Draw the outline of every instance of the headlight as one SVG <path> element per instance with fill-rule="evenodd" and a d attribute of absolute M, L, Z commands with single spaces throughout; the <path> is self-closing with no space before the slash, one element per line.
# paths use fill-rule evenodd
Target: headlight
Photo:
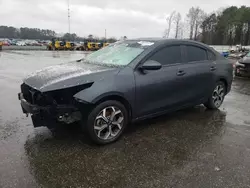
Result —
<path fill-rule="evenodd" d="M 245 65 L 241 63 L 240 64 L 237 60 L 236 65 L 237 66 L 245 67 Z"/>

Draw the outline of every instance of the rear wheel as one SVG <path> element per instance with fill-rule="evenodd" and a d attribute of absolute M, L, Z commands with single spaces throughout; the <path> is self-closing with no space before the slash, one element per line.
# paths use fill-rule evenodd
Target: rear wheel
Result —
<path fill-rule="evenodd" d="M 106 101 L 96 106 L 91 112 L 88 117 L 87 122 L 87 132 L 90 137 L 92 141 L 98 144 L 107 144 L 111 143 L 115 141 L 121 136 L 124 131 L 124 130 L 128 123 L 128 113 L 124 105 L 117 101 L 115 101 L 109 100 L 111 101 Z"/>
<path fill-rule="evenodd" d="M 204 104 L 207 108 L 212 109 L 218 109 L 220 107 L 224 100 L 224 98 L 226 94 L 226 88 L 224 82 L 220 81 L 218 82 L 217 82 L 216 86 L 212 94 L 206 103 Z"/>

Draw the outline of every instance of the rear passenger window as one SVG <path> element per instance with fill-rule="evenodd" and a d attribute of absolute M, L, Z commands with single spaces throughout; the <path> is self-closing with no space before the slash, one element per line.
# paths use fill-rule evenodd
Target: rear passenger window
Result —
<path fill-rule="evenodd" d="M 163 65 L 171 64 L 175 64 L 180 63 L 182 62 L 181 57 L 181 47 L 177 45 L 176 46 L 172 46 L 166 47 L 160 50 L 150 57 L 149 60 L 153 60 L 157 61 Z"/>
<path fill-rule="evenodd" d="M 216 60 L 216 56 L 210 51 L 208 51 L 208 59 L 211 60 Z"/>
<path fill-rule="evenodd" d="M 187 58 L 188 62 L 202 61 L 207 60 L 208 60 L 207 54 L 206 50 L 203 49 L 195 46 L 186 46 L 187 52 Z"/>

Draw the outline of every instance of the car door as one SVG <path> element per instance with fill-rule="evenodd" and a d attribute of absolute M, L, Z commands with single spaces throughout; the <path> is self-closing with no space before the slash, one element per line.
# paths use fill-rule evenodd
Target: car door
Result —
<path fill-rule="evenodd" d="M 214 88 L 216 81 L 216 75 L 215 77 L 216 71 L 216 67 L 215 56 L 212 51 L 197 45 L 186 45 L 185 48 L 185 59 L 188 65 L 194 68 L 196 73 L 196 79 L 194 83 L 195 89 L 193 89 L 193 93 L 192 94 L 194 98 L 197 102 L 201 101 L 202 102 L 210 95 Z"/>
<path fill-rule="evenodd" d="M 192 76 L 195 74 L 195 70 L 190 69 L 183 64 L 182 53 L 182 49 L 180 45 L 174 45 L 170 46 L 166 46 L 154 53 L 148 58 L 144 61 L 153 60 L 158 62 L 162 64 L 162 68 L 158 70 L 142 71 L 140 69 L 136 69 L 134 74 L 136 83 L 136 111 L 137 117 L 159 112 L 165 110 L 171 109 L 175 109 L 181 106 L 186 104 L 187 100 L 185 91 L 195 78 Z"/>

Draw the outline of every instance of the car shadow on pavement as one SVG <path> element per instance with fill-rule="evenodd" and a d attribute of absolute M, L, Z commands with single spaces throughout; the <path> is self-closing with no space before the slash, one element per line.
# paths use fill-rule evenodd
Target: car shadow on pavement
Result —
<path fill-rule="evenodd" d="M 30 165 L 30 169 L 38 184 L 44 187 L 145 187 L 153 187 L 151 183 L 157 180 L 166 185 L 168 181 L 171 181 L 171 186 L 175 184 L 171 171 L 179 169 L 186 163 L 196 157 L 196 156 L 203 147 L 212 142 L 217 142 L 216 139 L 221 137 L 225 124 L 225 113 L 219 110 L 213 111 L 206 110 L 202 105 L 197 107 L 187 109 L 130 125 L 122 138 L 116 142 L 112 144 L 100 147 L 92 144 L 80 132 L 78 126 L 65 129 L 64 135 L 54 137 L 48 130 L 44 129 L 36 130 L 33 135 L 29 136 L 25 145 L 25 149 Z"/>

